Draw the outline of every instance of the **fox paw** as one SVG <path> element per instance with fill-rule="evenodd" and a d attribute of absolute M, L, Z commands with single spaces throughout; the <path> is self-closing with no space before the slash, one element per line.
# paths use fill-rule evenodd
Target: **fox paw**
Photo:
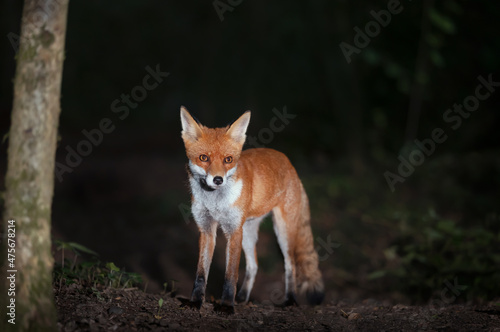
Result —
<path fill-rule="evenodd" d="M 247 293 L 245 292 L 239 292 L 236 297 L 236 299 L 237 303 L 242 304 L 246 304 L 247 302 Z"/>
<path fill-rule="evenodd" d="M 296 297 L 294 293 L 289 293 L 286 298 L 284 302 L 281 305 L 281 307 L 293 306 L 297 306 L 299 305 L 296 299 Z"/>

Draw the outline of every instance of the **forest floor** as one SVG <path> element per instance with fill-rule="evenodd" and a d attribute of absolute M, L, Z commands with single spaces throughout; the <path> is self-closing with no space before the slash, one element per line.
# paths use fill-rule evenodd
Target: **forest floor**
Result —
<path fill-rule="evenodd" d="M 367 300 L 357 303 L 337 302 L 314 307 L 305 305 L 283 308 L 274 306 L 270 303 L 252 303 L 236 306 L 234 315 L 220 314 L 213 311 L 214 303 L 212 299 L 199 310 L 181 306 L 183 300 L 164 293 L 146 293 L 136 288 L 125 289 L 84 287 L 78 284 L 55 286 L 55 298 L 58 311 L 58 323 L 61 331 L 217 331 L 225 330 L 236 331 L 500 331 L 500 306 L 496 303 L 479 305 L 469 304 L 460 304 L 446 305 L 442 302 L 421 306 L 381 303 L 374 300 Z M 161 307 L 158 302 L 163 299 Z"/>

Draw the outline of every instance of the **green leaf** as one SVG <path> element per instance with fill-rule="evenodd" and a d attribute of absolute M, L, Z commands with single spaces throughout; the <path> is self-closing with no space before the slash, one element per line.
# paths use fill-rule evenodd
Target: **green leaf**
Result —
<path fill-rule="evenodd" d="M 85 253 L 96 256 L 98 256 L 98 254 L 94 251 L 80 244 L 73 242 L 69 242 L 68 245 L 73 249 L 80 252 Z"/>
<path fill-rule="evenodd" d="M 456 30 L 455 24 L 453 22 L 449 17 L 445 16 L 438 12 L 435 8 L 431 8 L 429 12 L 429 17 L 431 21 L 433 24 L 444 32 L 448 34 L 454 34 Z"/>
<path fill-rule="evenodd" d="M 161 308 L 163 304 L 164 301 L 163 298 L 160 298 L 158 302 L 159 306 L 159 308 Z"/>
<path fill-rule="evenodd" d="M 71 249 L 71 247 L 69 243 L 58 240 L 55 240 L 55 244 L 57 245 L 57 249 L 59 250 L 64 249 Z"/>
<path fill-rule="evenodd" d="M 99 262 L 85 261 L 87 262 L 84 262 L 80 263 L 81 267 L 85 269 L 90 268 L 96 267 L 97 268 L 99 264 Z"/>
<path fill-rule="evenodd" d="M 113 262 L 110 262 L 106 264 L 106 267 L 112 271 L 117 272 L 121 271 L 120 270 Z"/>
<path fill-rule="evenodd" d="M 384 252 L 383 252 L 386 259 L 389 261 L 396 259 L 398 257 L 397 252 L 398 248 L 397 246 L 393 246 L 384 250 Z"/>
<path fill-rule="evenodd" d="M 369 274 L 367 278 L 370 280 L 377 279 L 383 277 L 387 274 L 387 271 L 383 270 L 378 270 Z"/>
<path fill-rule="evenodd" d="M 441 232 L 432 228 L 427 228 L 423 231 L 426 233 L 428 239 L 431 241 L 439 240 L 443 238 L 444 236 Z"/>

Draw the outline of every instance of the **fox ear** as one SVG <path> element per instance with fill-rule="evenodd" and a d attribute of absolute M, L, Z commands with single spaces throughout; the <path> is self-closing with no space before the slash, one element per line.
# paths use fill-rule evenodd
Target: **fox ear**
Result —
<path fill-rule="evenodd" d="M 195 141 L 202 135 L 202 130 L 200 126 L 190 114 L 184 106 L 181 106 L 180 113 L 181 122 L 182 126 L 182 137 L 184 141 L 188 140 Z"/>
<path fill-rule="evenodd" d="M 251 112 L 247 111 L 234 122 L 231 124 L 226 133 L 235 141 L 238 143 L 242 144 L 245 142 L 246 136 L 246 131 L 249 124 Z"/>

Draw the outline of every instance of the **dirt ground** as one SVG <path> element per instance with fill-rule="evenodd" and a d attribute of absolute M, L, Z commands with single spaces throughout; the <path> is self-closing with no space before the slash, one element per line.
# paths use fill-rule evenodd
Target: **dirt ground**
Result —
<path fill-rule="evenodd" d="M 407 306 L 400 304 L 381 303 L 374 300 L 366 300 L 359 303 L 338 302 L 312 307 L 305 305 L 283 308 L 275 306 L 270 302 L 252 303 L 237 306 L 234 315 L 227 315 L 214 312 L 213 298 L 199 310 L 183 307 L 182 300 L 165 293 L 151 294 L 137 289 L 85 288 L 80 285 L 74 284 L 69 286 L 55 287 L 55 297 L 59 315 L 58 319 L 60 331 L 219 331 L 223 330 L 238 331 L 500 331 L 500 306 L 494 302 L 482 305 L 464 304 L 446 305 L 438 302 L 425 306 Z M 159 299 L 163 299 L 163 304 L 159 309 Z"/>

